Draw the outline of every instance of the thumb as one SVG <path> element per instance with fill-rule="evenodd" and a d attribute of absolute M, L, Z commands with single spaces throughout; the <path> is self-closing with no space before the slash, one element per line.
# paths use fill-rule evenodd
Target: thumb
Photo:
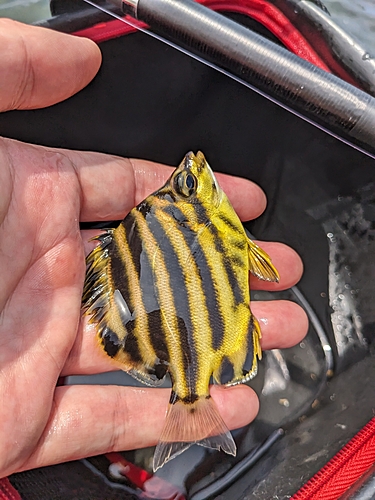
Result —
<path fill-rule="evenodd" d="M 70 97 L 89 83 L 98 71 L 101 61 L 100 50 L 92 41 L 53 31 L 48 29 L 31 26 L 7 19 L 0 19 L 0 112 L 15 109 L 33 109 L 49 106 Z"/>

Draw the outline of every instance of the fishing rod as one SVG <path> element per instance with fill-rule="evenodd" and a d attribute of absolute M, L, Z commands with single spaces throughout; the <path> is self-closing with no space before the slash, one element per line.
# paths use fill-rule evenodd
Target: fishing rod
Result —
<path fill-rule="evenodd" d="M 108 0 L 108 2 L 122 12 L 122 16 L 91 0 L 84 1 L 138 29 L 138 24 L 133 24 L 129 16 L 148 25 L 149 29 L 140 28 L 142 31 L 186 53 L 256 91 L 265 97 L 340 140 L 370 156 L 375 158 L 375 98 L 332 74 L 327 72 L 300 58 L 282 47 L 228 18 L 192 0 Z"/>
<path fill-rule="evenodd" d="M 320 69 L 254 32 L 224 16 L 192 0 L 110 0 L 127 14 L 146 23 L 158 33 L 193 50 L 261 91 L 275 100 L 289 107 L 309 120 L 375 156 L 375 98 L 335 76 Z"/>
<path fill-rule="evenodd" d="M 192 0 L 94 0 L 82 0 L 106 16 L 101 21 L 115 18 L 153 37 L 219 71 L 343 142 L 375 159 L 375 98 L 340 78 L 317 67 L 280 46 L 230 19 Z M 83 15 L 93 20 L 100 17 L 93 11 L 85 10 L 81 15 L 67 13 L 36 24 L 59 30 L 63 17 L 64 31 L 68 22 L 70 32 L 80 28 Z M 366 58 L 366 73 L 375 65 L 369 54 L 348 38 L 346 45 L 353 45 L 357 60 L 362 50 L 362 58 Z M 311 8 L 310 2 L 299 0 L 296 5 L 301 9 Z M 323 16 L 329 17 L 322 11 L 318 22 L 323 23 Z M 139 21 L 149 26 L 141 27 Z M 372 85 L 367 76 L 367 86 Z"/>

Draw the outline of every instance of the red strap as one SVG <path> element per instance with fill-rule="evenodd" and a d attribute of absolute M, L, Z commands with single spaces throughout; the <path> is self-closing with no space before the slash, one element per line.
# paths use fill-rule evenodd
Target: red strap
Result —
<path fill-rule="evenodd" d="M 291 500 L 336 500 L 366 472 L 375 462 L 375 417 L 357 434 L 313 477 L 293 496 Z"/>
<path fill-rule="evenodd" d="M 145 482 L 149 481 L 153 476 L 145 470 L 126 460 L 120 453 L 112 452 L 105 455 L 106 457 L 111 463 L 120 467 L 119 472 L 126 477 L 135 485 L 139 488 L 143 489 Z"/>
<path fill-rule="evenodd" d="M 0 479 L 0 500 L 22 500 L 20 496 L 13 486 L 11 484 L 7 478 L 4 478 Z"/>
<path fill-rule="evenodd" d="M 285 47 L 295 54 L 326 71 L 330 71 L 328 67 L 298 30 L 283 13 L 267 0 L 204 0 L 199 2 L 216 11 L 236 12 L 250 17 L 263 25 L 281 41 Z"/>
<path fill-rule="evenodd" d="M 82 37 L 89 38 L 97 43 L 103 42 L 120 36 L 127 35 L 133 33 L 137 31 L 137 29 L 121 21 L 116 19 L 105 23 L 100 23 L 92 27 L 82 30 L 75 32 L 74 35 Z M 132 23 L 133 23 L 146 28 L 147 27 L 144 23 L 140 23 L 132 19 Z"/>
<path fill-rule="evenodd" d="M 197 0 L 202 4 L 216 11 L 221 11 L 239 13 L 252 18 L 262 24 L 282 42 L 292 52 L 324 70 L 329 72 L 330 70 L 323 60 L 321 59 L 312 47 L 285 15 L 267 0 Z M 119 20 L 115 20 L 105 23 L 101 23 L 95 26 L 75 33 L 77 36 L 81 36 L 89 38 L 98 43 L 120 36 L 135 32 L 137 30 Z M 143 23 L 136 22 L 139 26 L 146 27 Z"/>

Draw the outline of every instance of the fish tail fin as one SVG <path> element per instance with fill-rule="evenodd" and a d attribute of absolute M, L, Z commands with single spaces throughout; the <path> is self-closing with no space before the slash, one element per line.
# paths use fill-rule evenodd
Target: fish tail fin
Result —
<path fill-rule="evenodd" d="M 231 434 L 219 413 L 215 404 L 210 396 L 203 396 L 190 403 L 186 403 L 177 398 L 175 402 L 170 404 L 168 411 L 164 428 L 154 454 L 153 466 L 154 472 L 161 467 L 167 462 L 180 454 L 194 444 L 223 451 L 234 456 L 236 455 L 236 446 Z"/>

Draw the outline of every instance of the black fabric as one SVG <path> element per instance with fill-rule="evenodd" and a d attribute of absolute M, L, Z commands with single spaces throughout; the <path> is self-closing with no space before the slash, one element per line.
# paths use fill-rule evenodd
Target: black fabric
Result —
<path fill-rule="evenodd" d="M 12 484 L 17 490 L 21 496 L 22 500 L 136 500 L 139 498 L 136 494 L 128 493 L 126 490 L 113 488 L 105 484 L 101 478 L 92 472 L 80 462 L 76 461 L 63 464 L 37 469 L 14 475 L 9 478 Z"/>

